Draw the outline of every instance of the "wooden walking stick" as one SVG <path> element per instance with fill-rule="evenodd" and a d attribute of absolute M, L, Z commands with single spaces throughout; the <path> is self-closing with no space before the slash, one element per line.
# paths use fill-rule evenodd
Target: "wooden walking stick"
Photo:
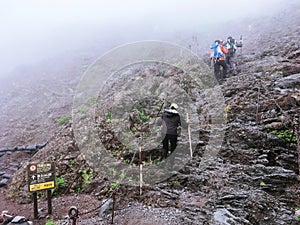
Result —
<path fill-rule="evenodd" d="M 192 150 L 191 135 L 190 126 L 188 122 L 188 129 L 187 127 L 188 131 L 189 141 L 190 153 L 192 159 L 193 152 Z M 187 121 L 189 121 L 189 116 L 187 112 Z"/>
<path fill-rule="evenodd" d="M 140 184 L 140 196 L 142 193 L 143 179 L 142 168 L 143 164 L 142 166 L 142 148 L 140 145 L 139 150 L 139 162 L 140 166 L 139 164 L 140 176 L 140 182 L 139 180 Z"/>

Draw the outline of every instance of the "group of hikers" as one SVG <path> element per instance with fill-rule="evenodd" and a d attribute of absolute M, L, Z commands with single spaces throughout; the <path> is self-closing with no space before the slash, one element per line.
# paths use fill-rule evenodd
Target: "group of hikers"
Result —
<path fill-rule="evenodd" d="M 219 40 L 215 40 L 213 44 L 211 46 L 211 52 L 210 56 L 211 64 L 214 70 L 214 73 L 215 77 L 220 84 L 224 79 L 228 77 L 228 68 L 232 74 L 235 75 L 237 74 L 236 57 L 236 51 L 238 47 L 242 47 L 243 46 L 242 42 L 242 38 L 241 37 L 239 42 L 234 39 L 233 37 L 229 36 L 226 41 Z"/>
<path fill-rule="evenodd" d="M 211 52 L 210 57 L 214 72 L 215 77 L 220 84 L 228 75 L 228 71 L 234 75 L 238 74 L 237 73 L 236 58 L 236 52 L 237 48 L 243 46 L 242 37 L 238 43 L 233 37 L 229 36 L 226 41 L 219 40 L 215 40 L 211 47 Z M 186 128 L 191 122 L 188 120 L 181 120 L 178 111 L 178 105 L 175 103 L 171 103 L 169 108 L 164 110 L 161 116 L 165 128 L 164 131 L 165 135 L 163 139 L 163 150 L 162 159 L 166 159 L 170 153 L 172 154 L 176 148 L 178 139 L 177 129 L 180 125 Z"/>

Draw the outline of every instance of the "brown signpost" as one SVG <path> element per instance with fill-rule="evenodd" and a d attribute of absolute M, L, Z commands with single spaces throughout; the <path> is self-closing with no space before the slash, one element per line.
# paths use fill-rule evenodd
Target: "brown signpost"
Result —
<path fill-rule="evenodd" d="M 28 191 L 33 192 L 34 208 L 34 218 L 38 218 L 37 194 L 37 191 L 47 190 L 48 210 L 48 214 L 52 214 L 51 190 L 51 189 L 55 188 L 56 183 L 55 182 L 55 164 L 52 162 L 43 162 L 41 163 L 31 163 L 27 166 L 28 182 Z"/>

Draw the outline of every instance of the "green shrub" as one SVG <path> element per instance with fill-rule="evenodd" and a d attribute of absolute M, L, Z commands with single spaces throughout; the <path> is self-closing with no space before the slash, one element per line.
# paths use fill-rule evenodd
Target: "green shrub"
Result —
<path fill-rule="evenodd" d="M 45 225 L 57 225 L 52 221 L 46 221 Z"/>
<path fill-rule="evenodd" d="M 296 142 L 296 136 L 292 134 L 294 133 L 289 130 L 273 130 L 272 133 L 276 135 L 279 139 L 282 139 L 286 141 Z"/>
<path fill-rule="evenodd" d="M 143 113 L 141 111 L 139 115 L 141 121 L 142 120 L 143 122 L 147 122 L 149 120 L 150 116 L 148 115 L 146 115 Z"/>
<path fill-rule="evenodd" d="M 63 125 L 71 119 L 71 115 L 66 115 L 68 116 L 61 117 L 61 118 L 57 120 L 57 124 L 60 126 L 62 126 Z"/>
<path fill-rule="evenodd" d="M 110 185 L 110 190 L 113 190 L 118 187 L 120 183 L 118 182 L 120 181 L 118 181 L 114 182 L 114 183 Z"/>
<path fill-rule="evenodd" d="M 109 111 L 106 115 L 106 122 L 111 122 L 112 118 L 112 113 L 110 112 Z"/>
<path fill-rule="evenodd" d="M 88 101 L 88 105 L 91 106 L 95 105 L 98 101 L 98 98 L 96 97 L 91 97 Z"/>
<path fill-rule="evenodd" d="M 56 185 L 58 186 L 66 183 L 66 180 L 63 178 L 56 177 Z"/>
<path fill-rule="evenodd" d="M 86 189 L 89 184 L 91 184 L 93 176 L 93 171 L 91 168 L 89 172 L 85 169 L 84 169 L 81 174 L 81 176 L 83 179 L 83 189 Z"/>

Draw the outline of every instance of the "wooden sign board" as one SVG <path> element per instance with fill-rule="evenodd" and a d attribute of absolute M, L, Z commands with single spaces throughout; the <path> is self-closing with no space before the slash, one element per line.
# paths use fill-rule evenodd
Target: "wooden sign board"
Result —
<path fill-rule="evenodd" d="M 51 189 L 55 188 L 55 167 L 54 163 L 50 162 L 43 162 L 41 163 L 32 163 L 27 166 L 28 180 L 28 188 L 30 192 L 33 192 L 43 190 Z"/>

